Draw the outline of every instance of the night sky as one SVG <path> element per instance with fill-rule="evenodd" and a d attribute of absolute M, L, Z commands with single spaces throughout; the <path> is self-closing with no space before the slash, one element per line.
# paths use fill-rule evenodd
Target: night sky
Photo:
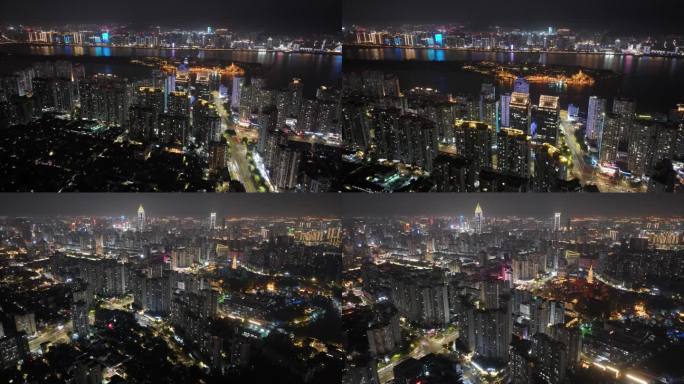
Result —
<path fill-rule="evenodd" d="M 190 216 L 203 217 L 214 211 L 220 216 L 243 217 L 274 216 L 287 216 L 296 217 L 310 215 L 339 216 L 341 207 L 337 194 L 278 194 L 175 194 L 154 193 L 142 194 L 114 193 L 106 194 L 89 194 L 85 193 L 69 194 L 25 194 L 1 194 L 0 199 L 0 216 L 52 216 L 57 215 L 134 216 L 138 208 L 142 203 L 148 216 Z"/>
<path fill-rule="evenodd" d="M 344 24 L 361 23 L 423 23 L 466 22 L 471 23 L 474 28 L 485 27 L 493 25 L 530 27 L 565 26 L 603 30 L 607 28 L 615 32 L 644 31 L 671 32 L 684 33 L 684 25 L 680 16 L 684 13 L 684 1 L 680 0 L 573 0 L 565 1 L 543 0 L 489 0 L 485 1 L 467 0 L 426 0 L 417 2 L 413 0 L 345 0 L 343 7 Z"/>
<path fill-rule="evenodd" d="M 109 22 L 132 23 L 143 25 L 156 24 L 171 26 L 175 25 L 206 28 L 208 25 L 219 26 L 221 22 L 235 28 L 258 29 L 273 32 L 339 33 L 341 26 L 341 0 L 189 0 L 65 0 L 61 1 L 47 0 L 20 1 L 10 0 L 1 0 L 0 5 L 0 21 L 17 23 L 39 23 L 62 24 L 70 22 L 81 23 L 94 23 Z"/>
<path fill-rule="evenodd" d="M 584 193 L 564 194 L 553 193 L 493 194 L 403 194 L 381 195 L 345 195 L 344 210 L 345 214 L 351 216 L 396 216 L 431 215 L 435 216 L 446 215 L 473 215 L 476 204 L 479 202 L 484 211 L 485 216 L 523 216 L 548 217 L 555 212 L 560 212 L 566 216 L 641 216 L 648 215 L 668 217 L 677 216 L 684 216 L 684 196 L 674 195 L 632 194 L 588 194 Z"/>

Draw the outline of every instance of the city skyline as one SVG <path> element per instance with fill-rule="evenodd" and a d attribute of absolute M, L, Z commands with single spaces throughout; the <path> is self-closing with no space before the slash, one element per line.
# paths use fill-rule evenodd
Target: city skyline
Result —
<path fill-rule="evenodd" d="M 322 216 L 341 216 L 340 197 L 330 194 L 319 194 L 315 196 L 304 197 L 297 195 L 283 195 L 275 198 L 260 194 L 166 194 L 162 193 L 150 194 L 134 194 L 130 193 L 100 194 L 76 193 L 78 194 L 5 194 L 0 201 L 0 216 L 49 216 L 60 215 L 107 216 L 114 217 L 123 215 L 133 218 L 139 205 L 143 205 L 148 216 L 187 216 L 208 217 L 210 212 L 215 212 L 221 217 L 270 217 L 285 216 L 289 217 Z"/>
<path fill-rule="evenodd" d="M 0 0 L 0 383 L 49 384 L 193 383 L 364 384 L 684 384 L 684 147 L 684 0 L 488 0 L 209 0 L 31 1 Z"/>
<path fill-rule="evenodd" d="M 343 200 L 345 217 L 440 217 L 464 215 L 471 216 L 479 203 L 487 217 L 522 217 L 551 218 L 554 212 L 560 212 L 565 218 L 582 217 L 632 217 L 659 216 L 671 218 L 678 218 L 684 216 L 684 207 L 680 196 L 662 196 L 657 199 L 650 198 L 649 195 L 619 194 L 554 194 L 533 193 L 529 194 L 407 194 L 375 195 L 344 195 Z"/>
<path fill-rule="evenodd" d="M 461 1 L 431 0 L 423 3 L 418 7 L 413 3 L 405 1 L 377 0 L 373 1 L 352 0 L 343 2 L 344 25 L 358 24 L 381 25 L 463 23 L 477 29 L 482 29 L 495 26 L 516 27 L 527 29 L 545 29 L 549 27 L 565 27 L 595 30 L 607 30 L 618 33 L 632 31 L 656 31 L 660 33 L 684 33 L 682 26 L 674 15 L 682 8 L 677 0 L 661 0 L 646 2 L 637 0 L 621 1 L 612 0 L 597 2 L 582 0 L 556 6 L 542 0 L 537 0 L 513 3 L 503 0 L 499 0 L 483 3 Z"/>
<path fill-rule="evenodd" d="M 312 3 L 302 0 L 284 2 L 275 0 L 260 0 L 247 3 L 237 1 L 201 0 L 192 4 L 193 12 L 178 12 L 189 4 L 179 0 L 138 2 L 127 0 L 107 4 L 106 11 L 99 4 L 84 0 L 74 0 L 69 2 L 69 7 L 58 7 L 51 1 L 41 0 L 30 5 L 25 3 L 7 2 L 0 5 L 0 22 L 20 24 L 45 23 L 53 24 L 128 23 L 140 26 L 157 25 L 167 26 L 176 25 L 205 29 L 212 24 L 226 24 L 242 29 L 261 29 L 272 33 L 276 31 L 298 33 L 338 33 L 340 29 L 341 9 L 340 0 L 323 0 Z"/>

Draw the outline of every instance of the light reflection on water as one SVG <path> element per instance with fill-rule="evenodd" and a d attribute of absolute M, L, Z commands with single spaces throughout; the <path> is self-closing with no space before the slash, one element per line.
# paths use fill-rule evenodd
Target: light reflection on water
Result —
<path fill-rule="evenodd" d="M 86 68 L 91 67 L 89 73 L 94 71 L 98 72 L 107 71 L 117 74 L 123 71 L 124 76 L 133 77 L 138 76 L 140 70 L 121 62 L 105 66 L 100 62 L 89 60 L 89 57 L 98 58 L 123 58 L 160 57 L 178 59 L 188 57 L 203 61 L 220 62 L 227 65 L 232 62 L 251 63 L 261 64 L 267 67 L 265 75 L 269 84 L 277 88 L 284 87 L 295 77 L 303 80 L 305 93 L 312 96 L 320 85 L 335 86 L 339 85 L 342 71 L 342 56 L 300 53 L 208 50 L 170 49 L 115 47 L 46 46 L 30 46 L 22 44 L 0 45 L 0 51 L 11 53 L 18 56 L 14 58 L 23 62 L 30 62 L 32 56 L 65 56 L 81 58 L 86 62 Z M 14 70 L 19 69 L 11 63 L 0 63 L 0 72 L 7 64 Z"/>
<path fill-rule="evenodd" d="M 463 50 L 447 50 L 415 48 L 374 48 L 344 47 L 344 57 L 346 62 L 345 70 L 360 70 L 367 68 L 398 74 L 403 88 L 418 86 L 438 88 L 441 92 L 454 93 L 479 93 L 480 83 L 490 80 L 480 75 L 457 70 L 447 66 L 403 66 L 405 61 L 418 62 L 422 61 L 434 63 L 447 62 L 489 61 L 501 63 L 524 63 L 548 65 L 573 66 L 615 72 L 620 76 L 598 81 L 592 87 L 557 87 L 539 84 L 532 84 L 531 89 L 533 99 L 537 99 L 539 94 L 553 94 L 561 96 L 561 105 L 572 103 L 580 106 L 581 110 L 586 113 L 588 97 L 594 95 L 611 98 L 619 95 L 637 100 L 637 109 L 646 112 L 666 112 L 678 103 L 684 103 L 684 60 L 677 58 L 591 54 L 471 51 Z M 509 85 L 499 84 L 498 92 L 510 92 Z"/>

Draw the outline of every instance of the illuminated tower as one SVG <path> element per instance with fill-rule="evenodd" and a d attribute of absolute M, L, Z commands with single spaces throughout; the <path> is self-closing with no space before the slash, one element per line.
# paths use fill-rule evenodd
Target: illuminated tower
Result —
<path fill-rule="evenodd" d="M 593 265 L 594 264 L 590 265 L 590 270 L 589 268 L 587 279 L 587 283 L 592 284 L 594 283 L 594 276 L 593 269 Z"/>
<path fill-rule="evenodd" d="M 95 250 L 96 255 L 101 256 L 103 255 L 104 251 L 104 239 L 102 234 L 98 234 L 96 237 L 96 248 L 95 246 L 96 252 Z"/>
<path fill-rule="evenodd" d="M 517 77 L 515 81 L 514 82 L 514 92 L 528 94 L 529 96 L 529 83 L 522 77 Z"/>
<path fill-rule="evenodd" d="M 555 212 L 554 215 L 554 224 L 553 228 L 554 232 L 560 231 L 561 212 Z"/>
<path fill-rule="evenodd" d="M 512 93 L 508 102 L 507 111 L 508 115 L 507 117 L 508 127 L 516 129 L 528 134 L 531 134 L 530 130 L 531 112 L 531 106 L 529 94 L 525 93 L 514 92 Z"/>
<path fill-rule="evenodd" d="M 484 220 L 483 211 L 481 207 L 478 202 L 475 210 L 474 221 L 474 229 L 476 234 L 481 234 Z"/>
<path fill-rule="evenodd" d="M 618 148 L 620 133 L 620 116 L 616 114 L 610 113 L 605 116 L 605 119 L 601 137 L 599 143 L 599 162 L 614 163 L 618 156 Z"/>
<path fill-rule="evenodd" d="M 599 140 L 602 134 L 604 121 L 606 112 L 606 99 L 599 98 L 596 96 L 591 96 L 589 99 L 587 120 L 586 121 L 586 137 L 591 140 Z"/>
<path fill-rule="evenodd" d="M 216 214 L 215 212 L 211 212 L 210 215 L 209 229 L 213 231 L 216 227 Z"/>
<path fill-rule="evenodd" d="M 500 121 L 501 127 L 510 127 L 510 111 L 511 93 L 506 93 L 500 96 L 500 107 L 501 111 L 500 114 Z"/>
<path fill-rule="evenodd" d="M 137 229 L 140 233 L 144 231 L 145 223 L 145 213 L 144 209 L 142 205 L 140 205 L 137 214 Z"/>
<path fill-rule="evenodd" d="M 559 98 L 556 96 L 541 95 L 536 115 L 537 130 L 534 135 L 536 141 L 542 143 L 548 143 L 556 147 L 557 145 L 560 121 L 559 116 L 560 111 Z"/>

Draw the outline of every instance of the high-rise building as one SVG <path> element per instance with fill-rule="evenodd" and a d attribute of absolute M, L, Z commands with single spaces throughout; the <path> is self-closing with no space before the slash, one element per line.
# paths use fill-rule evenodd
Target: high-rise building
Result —
<path fill-rule="evenodd" d="M 162 143 L 167 144 L 185 146 L 187 137 L 190 130 L 189 127 L 189 117 L 181 115 L 161 114 L 158 121 L 158 133 L 157 137 Z"/>
<path fill-rule="evenodd" d="M 510 127 L 510 105 L 512 97 L 510 93 L 506 93 L 501 95 L 500 102 L 501 113 L 500 114 L 500 123 L 501 127 Z"/>
<path fill-rule="evenodd" d="M 538 333 L 549 334 L 549 327 L 556 324 L 565 324 L 565 312 L 564 303 L 557 301 L 543 299 L 538 297 L 533 299 L 530 305 L 530 320 L 528 332 L 528 336 L 530 337 Z"/>
<path fill-rule="evenodd" d="M 676 156 L 681 156 L 684 149 L 684 124 L 679 124 L 672 122 L 660 122 L 656 124 L 655 133 L 655 141 L 653 144 L 652 156 L 650 160 L 650 168 L 655 167 L 661 160 L 666 159 L 672 160 Z"/>
<path fill-rule="evenodd" d="M 70 78 L 53 78 L 35 77 L 32 83 L 33 93 L 36 104 L 38 110 L 47 109 L 65 113 L 71 113 L 73 109 L 75 96 L 74 85 Z"/>
<path fill-rule="evenodd" d="M 424 326 L 445 326 L 450 320 L 448 297 L 448 288 L 444 272 L 440 270 L 414 270 L 410 269 L 391 275 L 391 297 L 392 301 L 402 315 L 406 317 L 411 321 L 418 323 Z"/>
<path fill-rule="evenodd" d="M 514 82 L 514 92 L 528 94 L 529 96 L 529 83 L 522 77 L 517 77 Z"/>
<path fill-rule="evenodd" d="M 530 137 L 521 130 L 509 128 L 502 128 L 497 136 L 497 169 L 500 173 L 513 175 L 524 178 L 529 177 L 530 165 Z"/>
<path fill-rule="evenodd" d="M 406 145 L 407 139 L 403 137 L 403 133 L 399 128 L 399 120 L 401 112 L 398 108 L 389 108 L 387 109 L 376 109 L 372 111 L 371 120 L 371 128 L 375 142 L 376 150 L 376 155 L 378 159 L 395 160 L 399 161 L 403 157 L 404 149 Z"/>
<path fill-rule="evenodd" d="M 541 143 L 547 143 L 556 146 L 557 144 L 560 122 L 560 111 L 559 98 L 556 96 L 541 95 L 535 118 L 537 125 L 537 130 L 533 135 L 534 141 Z"/>
<path fill-rule="evenodd" d="M 476 206 L 473 221 L 474 219 L 474 223 L 473 227 L 476 234 L 481 234 L 483 229 L 484 223 L 484 218 L 483 211 L 479 203 Z"/>
<path fill-rule="evenodd" d="M 491 309 L 477 308 L 473 305 L 465 304 L 463 309 L 459 315 L 459 321 L 461 328 L 460 336 L 470 350 L 474 351 L 478 356 L 495 361 L 499 363 L 506 363 L 509 359 L 509 348 L 512 338 L 512 325 L 511 301 L 509 296 L 502 296 L 500 299 L 501 307 Z"/>
<path fill-rule="evenodd" d="M 530 94 L 514 92 L 511 96 L 509 104 L 509 123 L 508 127 L 519 130 L 529 135 L 531 134 L 530 130 L 531 112 L 531 105 L 529 95 Z"/>
<path fill-rule="evenodd" d="M 156 137 L 158 133 L 158 112 L 152 108 L 137 106 L 131 106 L 129 113 L 129 131 L 131 138 L 138 140 L 150 140 Z"/>
<path fill-rule="evenodd" d="M 259 139 L 257 145 L 257 151 L 263 155 L 267 148 L 267 144 L 272 136 L 277 135 L 277 125 L 278 111 L 275 106 L 269 106 L 264 108 L 259 116 L 258 122 L 259 126 Z"/>
<path fill-rule="evenodd" d="M 582 346 L 582 339 L 580 329 L 576 326 L 569 327 L 564 324 L 556 324 L 549 327 L 549 335 L 555 340 L 564 344 L 567 350 L 568 360 L 568 369 L 573 370 L 579 368 Z"/>
<path fill-rule="evenodd" d="M 127 80 L 111 75 L 98 74 L 90 79 L 84 80 L 79 83 L 80 106 L 81 116 L 85 118 L 97 120 L 110 124 L 114 124 L 124 126 L 128 123 L 130 100 L 131 101 L 129 85 Z M 161 103 L 163 109 L 163 97 Z"/>
<path fill-rule="evenodd" d="M 278 152 L 279 155 L 272 172 L 271 179 L 274 184 L 279 190 L 286 191 L 294 190 L 298 183 L 299 170 L 301 165 L 302 156 L 302 152 L 297 149 L 287 145 L 281 145 Z"/>
<path fill-rule="evenodd" d="M 83 300 L 75 300 L 72 304 L 71 308 L 72 312 L 73 336 L 76 339 L 83 339 L 87 338 L 90 331 L 89 320 L 88 316 L 89 314 L 89 308 L 87 302 Z"/>
<path fill-rule="evenodd" d="M 495 132 L 498 132 L 499 122 L 498 116 L 499 108 L 494 84 L 485 83 L 481 85 L 480 102 L 480 111 L 479 120 L 493 127 L 494 127 Z"/>
<path fill-rule="evenodd" d="M 561 213 L 559 212 L 555 212 L 554 214 L 554 218 L 553 231 L 556 232 L 560 231 L 561 225 Z"/>
<path fill-rule="evenodd" d="M 651 166 L 651 161 L 653 157 L 655 148 L 654 147 L 658 125 L 651 116 L 637 116 L 633 123 L 628 136 L 628 169 L 634 176 L 642 177 L 647 174 Z"/>
<path fill-rule="evenodd" d="M 586 125 L 586 131 L 585 136 L 590 140 L 599 140 L 602 134 L 605 116 L 607 109 L 607 100 L 596 96 L 592 96 L 589 98 L 588 111 Z"/>
<path fill-rule="evenodd" d="M 15 328 L 17 332 L 23 332 L 29 335 L 34 335 L 36 332 L 35 314 L 31 312 L 32 313 L 27 313 L 15 314 L 14 317 Z"/>
<path fill-rule="evenodd" d="M 519 384 L 532 384 L 535 382 L 534 373 L 535 362 L 532 356 L 531 357 L 532 344 L 529 340 L 516 340 L 511 347 L 509 352 L 510 356 L 509 366 L 510 370 L 510 378 L 512 383 Z"/>
<path fill-rule="evenodd" d="M 620 127 L 621 117 L 615 113 L 606 114 L 599 146 L 599 158 L 600 162 L 605 162 L 612 163 L 616 161 L 618 156 L 618 149 L 620 134 Z"/>
<path fill-rule="evenodd" d="M 137 230 L 142 233 L 145 229 L 145 225 L 146 225 L 145 221 L 146 219 L 145 215 L 145 211 L 142 205 L 140 205 L 137 212 Z"/>
<path fill-rule="evenodd" d="M 484 169 L 491 169 L 493 161 L 493 142 L 494 130 L 492 126 L 479 122 L 465 121 L 458 124 L 455 128 L 455 143 L 457 154 L 469 160 L 471 168 L 475 174 Z"/>
<path fill-rule="evenodd" d="M 546 334 L 539 333 L 533 336 L 532 341 L 532 353 L 535 357 L 538 363 L 536 371 L 538 376 L 544 383 L 553 384 L 560 384 L 564 382 L 568 365 L 568 355 L 566 346 L 562 343 L 554 340 Z"/>
<path fill-rule="evenodd" d="M 214 141 L 209 144 L 209 169 L 214 172 L 226 169 L 227 165 L 227 143 L 224 139 L 220 141 Z"/>
<path fill-rule="evenodd" d="M 221 120 L 215 106 L 211 103 L 205 100 L 200 99 L 192 108 L 192 133 L 197 142 L 201 143 L 206 146 L 209 146 L 209 143 L 220 139 L 221 129 Z"/>
<path fill-rule="evenodd" d="M 211 212 L 210 215 L 209 225 L 209 229 L 212 230 L 216 229 L 216 212 Z"/>
<path fill-rule="evenodd" d="M 0 368 L 9 368 L 20 360 L 21 360 L 28 356 L 29 352 L 29 348 L 27 335 L 24 333 L 19 333 L 13 337 L 7 336 L 0 339 Z"/>
<path fill-rule="evenodd" d="M 619 118 L 619 142 L 624 142 L 626 141 L 634 121 L 636 109 L 636 104 L 634 100 L 623 98 L 615 98 L 613 104 L 612 113 L 616 114 Z"/>
<path fill-rule="evenodd" d="M 480 308 L 487 309 L 495 309 L 500 308 L 506 305 L 506 301 L 510 296 L 510 289 L 507 281 L 496 279 L 486 279 L 481 283 L 480 296 Z"/>
<path fill-rule="evenodd" d="M 420 167 L 430 173 L 433 168 L 433 161 L 438 152 L 438 145 L 436 128 L 434 123 L 427 119 L 414 115 L 402 115 L 399 120 L 399 128 L 402 132 L 402 137 L 407 139 L 405 150 L 401 152 L 400 160 L 402 163 L 409 164 Z"/>
<path fill-rule="evenodd" d="M 245 80 L 243 77 L 234 77 L 232 80 L 231 103 L 231 109 L 238 110 L 240 106 L 242 88 L 243 88 Z"/>
<path fill-rule="evenodd" d="M 341 110 L 343 135 L 342 136 L 345 144 L 351 148 L 357 148 L 364 151 L 368 149 L 371 140 L 370 133 L 370 122 L 366 111 L 367 107 L 362 101 L 356 100 L 344 102 Z"/>

